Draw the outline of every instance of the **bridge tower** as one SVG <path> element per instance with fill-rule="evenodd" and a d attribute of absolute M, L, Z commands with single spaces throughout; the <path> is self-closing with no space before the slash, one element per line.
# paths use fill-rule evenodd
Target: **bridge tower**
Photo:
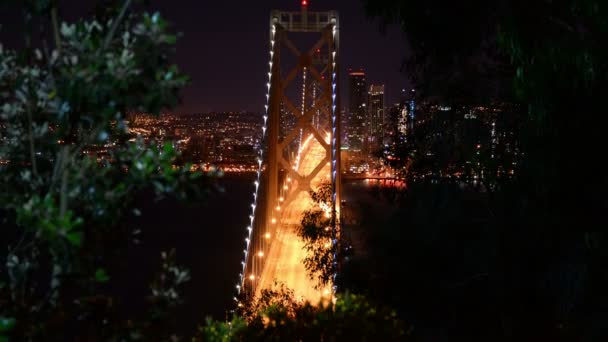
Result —
<path fill-rule="evenodd" d="M 339 229 L 341 181 L 340 176 L 340 141 L 339 56 L 339 17 L 337 11 L 314 12 L 308 10 L 308 0 L 301 0 L 301 11 L 288 11 L 272 10 L 270 17 L 270 33 L 269 67 L 263 132 L 267 151 L 260 150 L 258 178 L 256 185 L 251 223 L 248 229 L 247 245 L 238 289 L 250 294 L 256 291 L 256 276 L 262 273 L 266 258 L 255 258 L 254 251 L 268 251 L 279 226 L 279 211 L 281 207 L 287 207 L 299 193 L 312 191 L 311 182 L 329 163 L 332 192 L 331 222 L 334 234 L 333 244 L 334 256 L 337 249 Z M 325 156 L 309 174 L 302 174 L 298 171 L 299 155 L 303 147 L 302 136 L 312 136 L 325 149 Z M 294 156 L 293 149 L 298 150 L 298 157 Z M 290 125 L 285 124 L 288 118 L 292 120 Z M 299 79 L 303 85 L 296 84 Z M 286 192 L 288 180 L 290 187 Z"/>
<path fill-rule="evenodd" d="M 327 163 L 331 163 L 331 177 L 333 193 L 334 218 L 337 224 L 340 199 L 340 154 L 339 75 L 338 67 L 339 49 L 339 20 L 337 11 L 319 12 L 308 11 L 308 1 L 302 0 L 301 12 L 272 11 L 270 19 L 270 38 L 272 49 L 272 68 L 270 84 L 268 139 L 267 217 L 271 223 L 278 205 L 287 206 L 299 192 L 311 190 L 310 182 L 322 169 Z M 299 136 L 302 131 L 309 132 L 326 149 L 326 156 L 309 175 L 303 175 L 297 172 L 290 161 L 286 159 L 284 151 L 293 140 Z M 316 88 L 314 92 L 316 97 L 306 96 L 306 83 L 303 88 L 302 105 L 298 108 L 293 100 L 285 91 L 295 79 L 309 80 Z M 290 33 L 305 33 L 317 35 L 318 40 L 307 50 L 299 50 L 290 38 Z M 287 176 L 297 181 L 297 191 L 293 191 L 280 202 L 281 169 L 285 171 Z M 287 111 L 298 119 L 294 127 L 280 138 L 280 122 Z M 326 132 L 330 134 L 330 142 L 326 143 L 325 134 L 314 125 L 315 114 L 325 116 Z M 281 68 L 286 59 L 295 59 L 295 66 L 285 74 Z M 282 45 L 291 53 L 287 56 L 281 56 Z M 281 103 L 288 110 L 281 112 Z"/>

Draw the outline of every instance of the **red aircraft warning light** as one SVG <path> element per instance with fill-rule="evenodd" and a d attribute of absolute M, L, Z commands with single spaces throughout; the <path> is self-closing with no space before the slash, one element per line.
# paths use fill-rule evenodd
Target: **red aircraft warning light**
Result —
<path fill-rule="evenodd" d="M 301 3 L 302 6 L 307 6 L 308 5 L 308 1 L 306 0 L 302 0 Z"/>

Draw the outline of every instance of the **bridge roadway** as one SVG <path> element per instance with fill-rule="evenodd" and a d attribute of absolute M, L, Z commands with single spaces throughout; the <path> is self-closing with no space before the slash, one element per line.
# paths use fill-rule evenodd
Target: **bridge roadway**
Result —
<path fill-rule="evenodd" d="M 315 289 L 315 282 L 309 278 L 303 262 L 307 252 L 304 248 L 304 242 L 296 235 L 296 227 L 300 224 L 303 212 L 309 209 L 313 203 L 308 193 L 300 192 L 294 200 L 286 207 L 280 210 L 279 226 L 270 251 L 267 255 L 266 265 L 262 273 L 258 290 L 271 288 L 276 281 L 283 284 L 293 290 L 297 299 L 307 300 L 314 304 L 318 303 L 322 297 L 329 297 L 329 288 L 319 290 Z M 314 169 L 325 157 L 325 150 L 317 140 L 311 139 L 307 146 L 303 149 L 298 170 L 300 174 L 304 176 L 310 174 Z M 330 181 L 330 167 L 328 163 L 311 182 L 312 189 L 316 189 L 321 183 Z M 293 192 L 297 183 L 293 181 L 287 184 L 292 188 L 288 190 Z"/>

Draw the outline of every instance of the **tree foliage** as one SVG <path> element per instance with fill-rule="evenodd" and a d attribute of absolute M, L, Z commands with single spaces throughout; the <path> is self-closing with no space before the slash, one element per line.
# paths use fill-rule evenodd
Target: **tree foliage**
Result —
<path fill-rule="evenodd" d="M 411 330 L 405 323 L 398 318 L 395 311 L 371 303 L 363 297 L 350 294 L 346 294 L 338 297 L 335 303 L 320 303 L 314 306 L 309 303 L 298 304 L 295 308 L 278 305 L 273 305 L 258 313 L 248 322 L 236 316 L 228 323 L 208 321 L 206 326 L 201 328 L 199 339 L 212 342 L 217 341 L 281 341 L 285 340 L 306 341 L 407 341 Z"/>
<path fill-rule="evenodd" d="M 189 166 L 177 169 L 173 164 L 178 153 L 170 143 L 147 145 L 129 136 L 127 112 L 132 111 L 156 113 L 177 103 L 179 90 L 188 80 L 168 60 L 177 36 L 168 32 L 168 23 L 157 14 L 131 12 L 129 0 L 89 20 L 80 20 L 73 23 L 59 22 L 56 1 L 37 1 L 24 2 L 27 21 L 36 16 L 47 18 L 50 26 L 39 47 L 31 44 L 31 32 L 24 33 L 25 47 L 17 51 L 0 46 L 0 218 L 8 248 L 1 252 L 3 267 L 0 272 L 0 318 L 4 325 L 0 332 L 18 339 L 37 339 L 52 335 L 57 339 L 87 339 L 140 338 L 151 325 L 115 318 L 124 313 L 108 293 L 112 278 L 109 268 L 133 242 L 138 231 L 127 223 L 129 218 L 142 214 L 134 205 L 135 195 L 145 189 L 153 189 L 157 197 L 201 195 L 200 187 L 207 179 L 200 174 L 189 172 Z M 174 265 L 174 254 L 163 254 L 162 271 L 152 286 L 150 314 L 155 316 L 178 300 L 177 287 L 188 279 L 187 272 Z"/>
<path fill-rule="evenodd" d="M 397 24 L 402 28 L 412 49 L 412 55 L 406 63 L 410 74 L 427 96 L 437 96 L 448 103 L 463 102 L 474 105 L 488 102 L 484 92 L 458 93 L 469 88 L 497 90 L 495 99 L 502 102 L 515 100 L 524 110 L 517 139 L 520 143 L 522 159 L 513 182 L 494 193 L 476 195 L 495 217 L 489 223 L 486 244 L 492 248 L 496 263 L 488 267 L 490 280 L 480 289 L 507 299 L 497 309 L 492 339 L 502 338 L 521 339 L 536 337 L 540 339 L 577 338 L 605 339 L 605 333 L 597 328 L 605 322 L 606 277 L 604 257 L 607 249 L 606 240 L 605 196 L 608 180 L 600 166 L 607 163 L 604 129 L 607 121 L 603 111 L 603 95 L 608 84 L 608 49 L 600 42 L 608 40 L 608 8 L 602 0 L 543 1 L 505 0 L 459 2 L 440 0 L 364 0 L 369 14 L 385 24 Z M 407 203 L 405 218 L 386 232 L 398 236 L 405 227 L 414 236 L 401 239 L 425 242 L 426 233 L 447 217 L 445 211 L 429 212 L 421 203 Z M 431 202 L 448 203 L 449 196 L 423 189 L 414 196 L 430 197 Z M 441 281 L 442 273 L 424 269 L 435 264 L 425 263 L 412 277 L 431 274 L 431 279 Z M 455 201 L 449 211 L 474 216 L 466 211 L 459 211 L 460 201 Z M 482 69 L 483 73 L 468 73 L 470 63 Z M 484 266 L 485 260 L 469 260 L 470 265 Z M 482 310 L 467 313 L 474 317 L 482 316 Z M 468 264 L 454 262 L 449 269 Z M 461 313 L 456 300 L 452 309 Z M 463 249 L 462 254 L 469 255 L 468 249 Z"/>
<path fill-rule="evenodd" d="M 235 311 L 238 316 L 248 321 L 254 320 L 260 312 L 263 312 L 271 307 L 281 307 L 285 309 L 287 315 L 294 316 L 297 309 L 302 303 L 296 299 L 295 295 L 293 290 L 286 287 L 285 284 L 275 281 L 272 288 L 266 288 L 261 290 L 259 296 L 245 296 L 244 300 L 239 302 Z"/>
<path fill-rule="evenodd" d="M 304 242 L 304 248 L 307 252 L 303 262 L 311 280 L 317 280 L 317 287 L 322 288 L 332 283 L 336 271 L 335 256 L 337 247 L 333 242 L 335 238 L 331 223 L 331 205 L 332 187 L 331 183 L 325 183 L 320 185 L 316 191 L 311 191 L 310 195 L 313 202 L 312 207 L 304 212 L 300 224 L 297 228 L 297 234 Z"/>
<path fill-rule="evenodd" d="M 505 96 L 505 84 L 501 81 L 508 80 L 513 71 L 506 55 L 497 49 L 496 41 L 492 35 L 496 32 L 497 11 L 501 10 L 505 1 L 499 0 L 493 1 L 475 0 L 458 2 L 439 0 L 424 1 L 408 0 L 362 0 L 369 16 L 379 18 L 381 27 L 393 24 L 399 26 L 406 35 L 407 42 L 411 50 L 408 58 L 404 61 L 403 68 L 409 78 L 413 81 L 418 93 L 424 96 L 434 96 L 450 104 L 465 103 L 473 98 L 477 103 L 484 102 Z"/>
<path fill-rule="evenodd" d="M 425 1 L 409 0 L 393 1 L 383 0 L 377 1 L 365 0 L 365 5 L 370 16 L 379 18 L 384 25 L 397 24 L 402 28 L 412 49 L 412 56 L 406 60 L 417 86 L 427 89 L 426 96 L 438 96 L 449 102 L 458 98 L 450 88 L 462 88 L 471 85 L 478 89 L 491 89 L 495 87 L 505 90 L 497 94 L 496 100 L 516 100 L 528 110 L 520 137 L 526 158 L 522 166 L 522 173 L 527 179 L 524 188 L 535 189 L 528 197 L 539 197 L 556 207 L 565 205 L 554 199 L 570 197 L 579 190 L 586 188 L 575 175 L 593 174 L 596 162 L 605 162 L 605 153 L 601 152 L 605 144 L 601 139 L 605 116 L 601 115 L 602 101 L 600 96 L 608 80 L 607 49 L 600 42 L 608 38 L 608 24 L 605 19 L 608 10 L 602 1 L 594 0 L 545 1 L 503 0 L 456 2 L 440 0 Z M 489 65 L 484 76 L 466 73 L 466 78 L 458 78 L 463 72 L 463 61 L 470 61 L 479 67 Z M 484 102 L 484 97 L 473 94 L 465 98 L 466 102 L 476 104 Z M 587 190 L 585 196 L 591 202 L 599 200 L 597 192 Z M 444 82 L 438 78 L 449 78 L 456 82 Z M 601 177 L 597 177 L 597 185 L 601 184 Z M 593 160 L 584 155 L 595 155 Z M 565 185 L 563 179 L 570 179 Z"/>
<path fill-rule="evenodd" d="M 331 228 L 330 219 L 325 216 L 325 212 L 317 209 L 304 212 L 301 224 L 298 228 L 297 233 L 304 241 L 304 248 L 307 252 L 303 262 L 311 280 L 315 280 L 320 288 L 332 283 L 334 273 L 336 269 L 334 265 L 333 233 Z"/>

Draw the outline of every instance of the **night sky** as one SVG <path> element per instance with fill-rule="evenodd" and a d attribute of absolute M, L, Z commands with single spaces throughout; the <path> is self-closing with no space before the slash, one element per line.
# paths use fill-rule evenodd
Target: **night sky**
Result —
<path fill-rule="evenodd" d="M 300 8 L 299 0 L 230 1 L 204 0 L 151 0 L 150 11 L 158 11 L 173 24 L 174 31 L 180 32 L 184 35 L 178 40 L 175 61 L 181 70 L 192 78 L 192 82 L 182 93 L 183 103 L 175 112 L 188 113 L 215 111 L 245 111 L 261 112 L 264 104 L 267 63 L 269 14 L 272 9 L 296 10 Z M 336 10 L 340 12 L 341 38 L 342 103 L 344 107 L 348 104 L 347 70 L 364 68 L 367 73 L 368 83 L 386 83 L 387 105 L 397 101 L 401 89 L 407 86 L 406 76 L 399 71 L 402 60 L 406 53 L 405 43 L 397 28 L 390 28 L 386 34 L 380 33 L 377 23 L 368 19 L 359 0 L 309 0 L 309 11 Z M 0 7 L 0 21 L 4 27 L 0 33 L 0 41 L 9 47 L 21 39 L 19 25 L 21 18 L 15 11 Z M 62 0 L 62 19 L 73 20 L 86 14 L 93 8 L 95 1 L 77 0 Z"/>

